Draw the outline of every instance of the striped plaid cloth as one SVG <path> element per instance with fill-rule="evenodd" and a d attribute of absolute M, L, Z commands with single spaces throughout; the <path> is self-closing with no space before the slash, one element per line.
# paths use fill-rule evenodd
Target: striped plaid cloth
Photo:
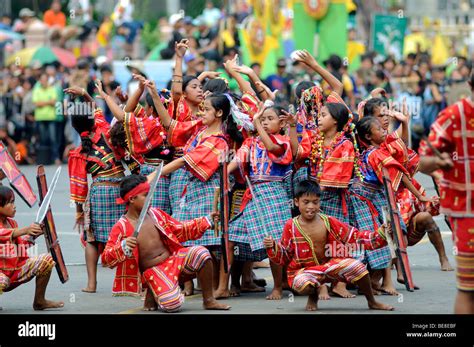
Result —
<path fill-rule="evenodd" d="M 176 213 L 179 208 L 178 208 L 186 182 L 187 178 L 187 171 L 184 167 L 177 170 L 170 175 L 171 176 L 169 186 L 169 194 L 170 206 L 172 214 Z"/>
<path fill-rule="evenodd" d="M 96 242 L 106 243 L 111 229 L 126 211 L 125 205 L 116 204 L 116 199 L 120 197 L 120 191 L 119 184 L 123 178 L 107 178 L 99 177 L 94 179 L 89 193 L 90 201 L 90 216 L 91 220 L 90 225 Z M 104 182 L 110 183 L 110 185 L 96 185 L 96 183 L 102 183 Z"/>
<path fill-rule="evenodd" d="M 201 181 L 190 172 L 185 169 L 184 173 L 179 173 L 181 180 L 177 182 L 176 177 L 172 175 L 169 189 L 170 193 L 175 194 L 178 189 L 182 191 L 186 188 L 185 194 L 181 196 L 176 205 L 172 205 L 173 217 L 179 221 L 188 221 L 195 218 L 209 215 L 213 209 L 214 194 L 215 188 L 220 185 L 219 176 L 217 172 L 206 182 Z M 220 237 L 214 237 L 214 230 L 210 229 L 204 233 L 201 239 L 188 241 L 183 245 L 188 246 L 211 246 L 220 245 Z"/>
<path fill-rule="evenodd" d="M 240 261 L 244 262 L 249 261 L 256 262 L 261 261 L 269 257 L 265 248 L 254 251 L 252 250 L 249 243 L 236 243 L 234 247 L 234 261 Z"/>
<path fill-rule="evenodd" d="M 254 198 L 248 203 L 244 210 L 235 217 L 231 222 L 229 226 L 229 240 L 232 241 L 250 245 L 252 252 L 264 249 L 263 240 L 266 233 L 272 236 L 274 239 L 279 240 L 283 231 L 284 226 L 287 220 L 291 218 L 291 214 L 289 202 L 283 182 L 272 181 L 253 185 L 253 189 L 256 196 L 257 204 Z M 245 254 L 245 247 L 241 247 L 244 251 Z"/>
<path fill-rule="evenodd" d="M 294 171 L 293 180 L 293 185 L 294 187 L 301 182 L 309 179 L 308 176 L 308 168 L 305 166 L 303 166 L 295 172 Z"/>
<path fill-rule="evenodd" d="M 170 192 L 169 193 L 170 180 L 170 176 L 161 176 L 157 183 L 156 189 L 151 203 L 151 207 L 158 208 L 171 215 Z M 146 176 L 150 174 L 156 170 L 156 167 L 148 164 L 142 164 L 140 167 L 140 174 Z"/>
<path fill-rule="evenodd" d="M 387 202 L 384 191 L 383 186 L 357 182 L 350 187 L 349 202 L 350 220 L 353 226 L 361 230 L 372 230 L 383 224 L 382 207 L 387 205 Z M 386 246 L 381 248 L 369 251 L 364 251 L 363 254 L 358 253 L 354 254 L 354 258 L 356 258 L 368 265 L 371 270 L 376 270 L 383 269 L 389 266 L 391 259 L 390 248 Z M 372 211 L 370 210 L 368 202 L 363 199 L 370 201 L 377 212 L 379 216 L 374 216 L 376 226 L 374 226 L 374 221 L 372 217 Z"/>
<path fill-rule="evenodd" d="M 331 216 L 346 224 L 350 224 L 349 215 L 349 210 L 345 215 L 343 205 L 343 197 L 346 201 L 346 206 L 348 207 L 347 201 L 348 197 L 347 190 L 343 188 L 327 188 L 321 191 L 320 206 L 320 211 L 324 214 Z"/>

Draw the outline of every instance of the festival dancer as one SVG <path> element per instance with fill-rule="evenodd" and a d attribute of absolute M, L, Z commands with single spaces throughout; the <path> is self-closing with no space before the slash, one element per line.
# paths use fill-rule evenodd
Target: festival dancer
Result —
<path fill-rule="evenodd" d="M 248 177 L 253 187 L 247 187 L 240 213 L 232 220 L 229 226 L 229 234 L 230 248 L 238 247 L 238 252 L 241 259 L 245 256 L 246 260 L 260 261 L 266 258 L 267 256 L 262 240 L 265 232 L 279 238 L 284 223 L 290 216 L 290 208 L 283 181 L 291 172 L 291 164 L 292 158 L 289 140 L 287 136 L 279 135 L 286 123 L 279 118 L 282 113 L 281 109 L 276 106 L 265 108 L 262 102 L 258 113 L 254 115 L 253 122 L 259 137 L 250 137 L 245 140 L 234 160 L 228 167 L 229 174 L 238 169 Z M 274 263 L 270 263 L 274 284 L 272 292 L 266 299 L 279 301 L 282 297 L 282 268 Z M 230 296 L 228 285 L 229 276 L 221 272 L 219 287 L 215 293 L 216 298 L 224 298 Z M 233 263 L 233 253 L 228 261 Z M 251 188 L 256 196 L 251 196 Z"/>
<path fill-rule="evenodd" d="M 383 209 L 388 203 L 383 187 L 383 179 L 382 168 L 386 168 L 390 177 L 395 192 L 399 192 L 406 187 L 420 203 L 432 204 L 437 202 L 437 198 L 428 198 L 419 191 L 414 185 L 406 167 L 392 157 L 387 145 L 386 138 L 386 132 L 378 118 L 365 116 L 356 126 L 359 142 L 363 151 L 361 155 L 360 166 L 363 178 L 364 192 L 355 187 L 355 191 L 373 204 L 376 209 L 376 215 L 380 225 L 383 221 Z M 381 289 L 390 294 L 397 295 L 391 280 L 390 267 L 374 267 L 375 271 L 388 268 L 388 275 L 384 276 L 384 283 Z M 366 257 L 369 265 L 374 262 L 379 262 L 382 255 L 385 259 L 391 255 L 368 253 L 372 251 L 366 251 Z M 379 280 L 386 273 L 384 269 L 383 273 L 374 271 L 372 281 L 375 290 L 380 289 Z"/>
<path fill-rule="evenodd" d="M 71 115 L 72 126 L 81 135 L 81 145 L 70 152 L 68 165 L 69 169 L 71 199 L 76 205 L 76 225 L 81 233 L 83 232 L 87 242 L 85 252 L 88 280 L 87 285 L 82 291 L 88 293 L 95 293 L 97 284 L 97 262 L 108 238 L 110 231 L 125 211 L 123 205 L 116 205 L 116 200 L 119 196 L 119 185 L 125 171 L 124 167 L 114 151 L 110 141 L 110 126 L 106 121 L 100 108 L 95 108 L 95 103 L 91 96 L 83 90 L 73 87 L 64 91 L 76 96 L 83 96 L 89 108 L 94 109 L 93 118 L 89 112 L 76 112 Z M 96 86 L 101 96 L 107 101 L 110 97 L 103 92 L 100 82 L 98 80 Z M 87 178 L 88 173 L 92 176 L 92 185 L 89 189 Z M 109 107 L 113 103 L 108 103 Z"/>
<path fill-rule="evenodd" d="M 4 186 L 0 186 L 0 295 L 4 292 L 10 291 L 36 277 L 36 286 L 33 307 L 34 310 L 41 310 L 55 308 L 62 308 L 65 304 L 62 302 L 50 301 L 45 298 L 45 294 L 55 263 L 51 255 L 46 253 L 35 256 L 29 256 L 27 251 L 32 245 L 30 238 L 34 238 L 43 234 L 42 226 L 34 223 L 27 227 L 19 228 L 17 222 L 13 219 L 16 213 L 15 198 L 13 190 Z"/>
<path fill-rule="evenodd" d="M 386 244 L 385 233 L 389 230 L 384 226 L 375 231 L 360 231 L 334 218 L 320 212 L 320 205 L 321 191 L 318 184 L 312 181 L 303 181 L 296 187 L 295 203 L 300 211 L 300 215 L 286 222 L 280 241 L 276 242 L 270 235 L 265 237 L 264 244 L 271 260 L 279 264 L 288 266 L 288 277 L 291 288 L 300 295 L 308 295 L 306 310 L 315 312 L 318 308 L 318 287 L 328 282 L 346 282 L 355 284 L 362 290 L 366 297 L 370 309 L 383 310 L 393 310 L 393 307 L 376 301 L 372 291 L 368 272 L 364 264 L 348 255 L 347 249 L 353 246 L 374 249 Z"/>
<path fill-rule="evenodd" d="M 428 140 L 421 143 L 420 152 L 422 156 L 420 164 L 420 171 L 429 174 L 438 169 L 443 169 L 443 176 L 440 186 L 441 212 L 449 216 L 450 222 L 453 227 L 453 237 L 455 245 L 455 251 L 458 293 L 456 297 L 454 313 L 459 314 L 474 314 L 474 209 L 472 203 L 474 182 L 472 173 L 474 153 L 474 140 L 473 136 L 474 130 L 474 74 L 472 74 L 469 83 L 473 94 L 442 111 L 432 126 Z"/>

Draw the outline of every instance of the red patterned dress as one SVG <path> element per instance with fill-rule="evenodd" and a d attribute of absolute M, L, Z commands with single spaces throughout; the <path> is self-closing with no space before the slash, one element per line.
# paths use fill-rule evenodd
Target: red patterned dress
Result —
<path fill-rule="evenodd" d="M 474 292 L 474 104 L 472 100 L 466 98 L 443 110 L 431 127 L 429 139 L 433 147 L 440 151 L 452 154 L 454 168 L 444 172 L 440 185 L 440 192 L 441 212 L 449 216 L 453 227 L 453 234 L 456 252 L 457 270 L 457 285 L 459 290 Z M 420 155 L 428 155 L 433 156 L 434 154 L 427 144 L 422 142 L 420 148 Z"/>

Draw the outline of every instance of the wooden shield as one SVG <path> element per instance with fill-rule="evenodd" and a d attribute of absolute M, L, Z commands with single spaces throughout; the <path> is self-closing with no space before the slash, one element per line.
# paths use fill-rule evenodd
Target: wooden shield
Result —
<path fill-rule="evenodd" d="M 45 238 L 47 247 L 56 263 L 56 269 L 61 282 L 64 283 L 68 281 L 69 277 L 57 235 L 51 207 L 49 209 L 44 220 L 45 228 Z M 43 165 L 39 165 L 37 169 L 37 181 L 40 200 L 41 204 L 48 191 L 47 182 Z"/>

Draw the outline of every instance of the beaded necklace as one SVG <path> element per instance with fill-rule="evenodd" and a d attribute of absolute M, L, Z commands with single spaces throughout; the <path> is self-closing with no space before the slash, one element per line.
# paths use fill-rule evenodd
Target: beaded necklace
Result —
<path fill-rule="evenodd" d="M 315 137 L 312 143 L 312 147 L 310 159 L 313 166 L 316 166 L 316 170 L 317 174 L 316 177 L 318 182 L 319 182 L 323 173 L 324 165 L 325 161 L 328 157 L 334 150 L 344 139 L 344 130 L 336 134 L 327 148 L 324 148 L 324 132 L 318 132 Z"/>

